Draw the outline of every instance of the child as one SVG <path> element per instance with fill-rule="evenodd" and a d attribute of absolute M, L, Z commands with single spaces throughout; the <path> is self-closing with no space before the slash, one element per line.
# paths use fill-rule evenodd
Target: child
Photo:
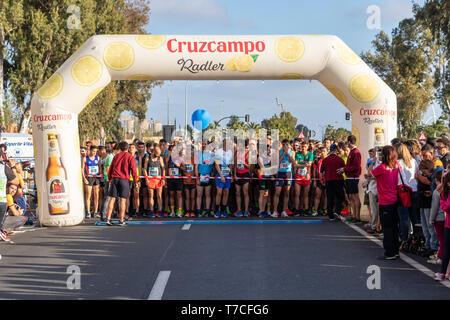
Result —
<path fill-rule="evenodd" d="M 450 174 L 447 173 L 444 177 L 442 183 L 438 188 L 438 192 L 441 191 L 440 196 L 440 205 L 441 209 L 445 212 L 444 235 L 444 244 L 443 242 L 444 249 L 440 273 L 436 273 L 435 280 L 441 281 L 445 279 L 444 278 L 450 279 L 450 268 L 448 268 L 449 264 L 450 252 Z M 445 271 L 446 273 L 445 277 L 444 276 Z"/>
<path fill-rule="evenodd" d="M 444 211 L 440 207 L 440 196 L 438 190 L 434 190 L 432 198 L 432 204 L 429 222 L 430 226 L 434 226 L 437 236 L 439 243 L 439 250 L 436 256 L 427 261 L 428 263 L 435 264 L 441 264 L 444 248 L 444 229 L 445 215 Z M 437 185 L 441 184 L 442 178 L 442 170 L 436 174 L 435 179 Z"/>
<path fill-rule="evenodd" d="M 436 233 L 434 229 L 429 226 L 430 216 L 432 197 L 432 187 L 431 189 L 432 180 L 431 176 L 432 176 L 434 168 L 434 163 L 430 160 L 426 159 L 421 161 L 419 165 L 419 169 L 422 173 L 422 176 L 426 178 L 426 181 L 422 181 L 422 179 L 418 181 L 418 207 L 420 210 L 422 229 L 426 241 L 425 243 L 425 247 L 426 251 L 424 255 L 429 256 L 435 253 L 438 249 L 438 242 Z"/>

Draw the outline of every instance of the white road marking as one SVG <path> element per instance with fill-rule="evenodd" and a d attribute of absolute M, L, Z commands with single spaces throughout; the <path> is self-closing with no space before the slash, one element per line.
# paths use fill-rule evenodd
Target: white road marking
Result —
<path fill-rule="evenodd" d="M 169 278 L 171 273 L 171 271 L 160 271 L 152 289 L 147 300 L 162 300 L 162 297 Z"/>
<path fill-rule="evenodd" d="M 182 230 L 189 230 L 191 226 L 191 224 L 184 224 L 181 229 Z"/>
<path fill-rule="evenodd" d="M 407 256 L 407 255 L 400 253 L 400 259 L 407 263 L 411 266 L 417 270 L 434 279 L 435 274 L 433 271 L 414 260 Z M 343 221 L 345 224 L 351 228 L 372 241 L 377 244 L 381 247 L 383 247 L 382 241 L 378 239 L 377 239 L 373 236 L 368 234 L 359 228 L 347 222 Z M 446 281 L 440 281 L 441 284 L 448 288 L 450 288 L 450 281 L 444 280 Z"/>

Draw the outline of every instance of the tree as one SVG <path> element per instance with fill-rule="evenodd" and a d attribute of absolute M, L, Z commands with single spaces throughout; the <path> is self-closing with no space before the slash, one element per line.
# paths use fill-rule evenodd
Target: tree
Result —
<path fill-rule="evenodd" d="M 261 126 L 266 129 L 269 130 L 277 129 L 279 132 L 279 140 L 286 139 L 291 139 L 295 137 L 297 132 L 296 127 L 297 123 L 297 119 L 291 113 L 286 111 L 282 111 L 279 115 L 274 115 L 269 119 L 265 119 L 261 122 Z"/>
<path fill-rule="evenodd" d="M 368 52 L 362 53 L 363 60 L 376 71 L 381 78 L 392 88 L 397 95 L 398 117 L 400 134 L 406 137 L 412 137 L 416 135 L 423 114 L 428 108 L 433 99 L 434 90 L 431 66 L 436 52 L 436 47 L 433 42 L 431 32 L 417 23 L 412 19 L 405 19 L 399 23 L 399 26 L 392 31 L 392 41 L 385 32 L 380 32 L 372 43 L 375 50 L 375 54 Z"/>
<path fill-rule="evenodd" d="M 450 53 L 450 0 L 426 0 L 422 7 L 418 4 L 414 4 L 413 9 L 416 20 L 425 27 L 429 28 L 432 34 L 435 44 L 438 48 L 435 61 L 435 66 L 434 85 L 437 91 L 436 99 L 445 114 L 447 114 L 450 127 L 450 71 L 449 67 Z"/>
<path fill-rule="evenodd" d="M 6 107 L 11 111 L 11 106 L 4 98 L 4 91 L 5 71 L 10 65 L 8 62 L 8 57 L 5 44 L 12 32 L 22 23 L 23 17 L 23 0 L 1 0 L 0 13 L 0 131 L 5 131 L 5 129 L 8 125 L 7 123 Z"/>
<path fill-rule="evenodd" d="M 330 138 L 330 139 L 338 142 L 341 141 L 347 141 L 348 136 L 352 134 L 351 132 L 344 128 L 339 128 L 335 129 L 332 125 L 328 125 L 325 131 L 325 137 Z"/>
<path fill-rule="evenodd" d="M 448 128 L 445 124 L 445 115 L 442 115 L 438 120 L 430 125 L 424 125 L 419 127 L 419 131 L 417 132 L 421 132 L 423 131 L 427 137 L 439 137 L 443 135 L 444 134 L 449 132 Z"/>
<path fill-rule="evenodd" d="M 23 132 L 27 127 L 30 111 L 31 96 L 56 70 L 68 57 L 72 54 L 91 36 L 97 34 L 123 34 L 131 31 L 135 33 L 143 33 L 143 27 L 148 21 L 149 10 L 145 8 L 149 1 L 139 0 L 107 0 L 101 1 L 89 0 L 79 1 L 55 0 L 41 1 L 23 0 L 23 21 L 8 37 L 9 58 L 10 67 L 7 73 L 7 88 L 11 93 L 12 100 L 20 117 L 20 127 Z M 79 116 L 80 137 L 98 137 L 97 130 L 103 125 L 107 134 L 112 134 L 117 140 L 120 136 L 122 131 L 118 119 L 122 111 L 128 110 L 140 119 L 145 119 L 146 103 L 151 97 L 151 88 L 160 82 L 120 81 L 106 87 L 110 91 L 102 94 L 88 105 Z M 69 4 L 74 4 L 80 8 L 80 29 L 71 29 L 67 27 L 67 21 L 70 14 L 66 13 Z M 105 115 L 106 111 L 111 113 Z"/>

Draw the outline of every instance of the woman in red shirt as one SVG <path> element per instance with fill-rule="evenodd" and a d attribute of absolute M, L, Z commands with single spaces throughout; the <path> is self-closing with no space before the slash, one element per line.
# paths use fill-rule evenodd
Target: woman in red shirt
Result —
<path fill-rule="evenodd" d="M 392 260 L 399 257 L 399 218 L 397 212 L 397 190 L 399 175 L 399 170 L 397 164 L 398 155 L 394 147 L 390 146 L 385 146 L 382 150 L 382 164 L 373 169 L 371 173 L 376 180 L 379 199 L 379 211 L 383 234 L 384 259 L 388 260 Z"/>

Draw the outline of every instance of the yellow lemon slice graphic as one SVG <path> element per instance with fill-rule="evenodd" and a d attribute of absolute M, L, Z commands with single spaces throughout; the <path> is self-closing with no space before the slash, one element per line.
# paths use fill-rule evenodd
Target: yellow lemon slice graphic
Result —
<path fill-rule="evenodd" d="M 362 61 L 360 57 L 350 48 L 344 43 L 344 42 L 340 41 L 337 44 L 337 53 L 340 60 L 347 64 L 352 65 L 357 65 L 361 63 Z"/>
<path fill-rule="evenodd" d="M 154 81 L 155 79 L 155 78 L 149 75 L 143 74 L 136 74 L 127 78 L 127 80 L 144 81 Z"/>
<path fill-rule="evenodd" d="M 50 77 L 38 91 L 37 93 L 39 98 L 42 99 L 50 99 L 55 97 L 59 94 L 63 87 L 63 77 L 57 72 Z"/>
<path fill-rule="evenodd" d="M 352 136 L 353 134 L 356 138 L 356 146 L 359 147 L 360 143 L 360 133 L 359 129 L 355 126 L 352 126 Z"/>
<path fill-rule="evenodd" d="M 362 102 L 370 102 L 374 100 L 380 93 L 380 89 L 376 81 L 373 77 L 366 73 L 359 73 L 353 77 L 350 81 L 349 86 L 349 90 L 351 94 L 357 101 Z"/>
<path fill-rule="evenodd" d="M 226 70 L 235 71 L 237 70 L 235 63 L 236 63 L 237 57 L 234 57 L 229 60 L 228 61 L 225 65 Z"/>
<path fill-rule="evenodd" d="M 90 86 L 96 83 L 100 78 L 102 74 L 102 64 L 94 57 L 89 55 L 87 56 L 83 56 L 76 60 L 71 68 L 71 75 L 73 80 L 78 84 L 82 86 Z"/>
<path fill-rule="evenodd" d="M 346 106 L 347 104 L 347 100 L 344 93 L 339 89 L 337 87 L 331 86 L 325 86 L 342 104 Z"/>
<path fill-rule="evenodd" d="M 110 69 L 118 71 L 123 71 L 129 69 L 133 65 L 134 61 L 134 51 L 132 47 L 128 44 L 124 42 L 112 42 L 107 45 L 104 50 L 103 54 L 103 58 L 105 63 Z"/>
<path fill-rule="evenodd" d="M 304 76 L 301 75 L 297 73 L 287 73 L 278 77 L 278 79 L 284 80 L 299 79 L 305 79 Z"/>
<path fill-rule="evenodd" d="M 101 87 L 100 87 L 92 91 L 88 96 L 85 101 L 85 106 L 89 104 L 104 88 L 104 86 L 103 86 Z"/>
<path fill-rule="evenodd" d="M 305 47 L 304 42 L 300 39 L 296 37 L 288 36 L 290 37 L 282 37 L 276 40 L 275 47 L 275 52 L 279 59 L 286 62 L 294 62 L 298 60 L 303 56 L 305 51 Z"/>
<path fill-rule="evenodd" d="M 254 61 L 252 57 L 248 55 L 244 55 L 236 58 L 235 63 L 236 69 L 240 72 L 246 72 L 250 71 L 253 67 L 254 65 Z"/>
<path fill-rule="evenodd" d="M 135 37 L 135 41 L 142 47 L 146 49 L 155 49 L 159 48 L 165 43 L 166 37 L 163 35 L 139 35 Z"/>

